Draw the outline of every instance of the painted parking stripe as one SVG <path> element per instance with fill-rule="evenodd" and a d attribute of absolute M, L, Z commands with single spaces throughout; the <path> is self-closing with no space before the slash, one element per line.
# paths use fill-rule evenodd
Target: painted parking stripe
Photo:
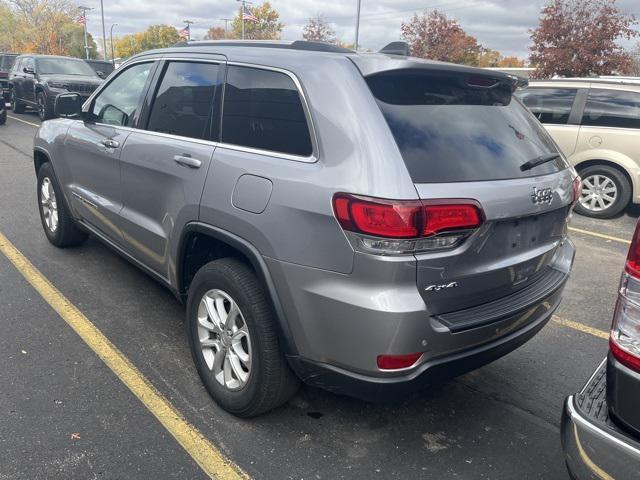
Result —
<path fill-rule="evenodd" d="M 587 230 L 572 227 L 568 227 L 568 230 L 574 232 L 592 236 L 612 241 L 614 241 L 628 245 L 632 242 L 629 240 L 604 234 Z"/>
<path fill-rule="evenodd" d="M 20 122 L 26 124 L 36 127 L 40 127 L 40 124 L 32 123 L 34 122 L 29 122 L 20 118 L 10 115 L 7 117 Z"/>
<path fill-rule="evenodd" d="M 91 321 L 46 279 L 14 245 L 0 232 L 0 250 L 41 296 L 66 322 L 160 422 L 210 478 L 222 480 L 245 480 L 249 478 L 242 470 L 222 454 L 200 431 L 190 424 L 181 414 L 110 341 Z"/>
<path fill-rule="evenodd" d="M 552 321 L 560 325 L 603 339 L 608 340 L 609 336 L 609 332 L 594 328 L 584 324 L 563 318 L 556 315 L 552 315 Z"/>

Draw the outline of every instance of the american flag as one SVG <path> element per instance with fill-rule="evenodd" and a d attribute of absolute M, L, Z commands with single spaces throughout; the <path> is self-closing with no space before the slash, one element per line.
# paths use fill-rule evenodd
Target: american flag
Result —
<path fill-rule="evenodd" d="M 253 23 L 257 23 L 258 19 L 245 4 L 243 7 L 243 20 L 245 20 Z"/>
<path fill-rule="evenodd" d="M 84 24 L 86 23 L 86 16 L 83 14 L 79 16 L 77 20 L 77 23 Z"/>
<path fill-rule="evenodd" d="M 188 24 L 187 26 L 178 32 L 178 35 L 182 38 L 189 38 L 189 33 L 190 28 Z"/>

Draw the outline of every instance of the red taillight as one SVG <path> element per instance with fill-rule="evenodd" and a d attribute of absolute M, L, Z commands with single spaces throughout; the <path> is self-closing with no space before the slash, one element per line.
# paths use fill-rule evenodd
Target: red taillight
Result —
<path fill-rule="evenodd" d="M 613 356 L 624 365 L 640 373 L 640 221 L 637 226 L 629 249 L 624 272 L 621 279 L 618 297 L 614 313 L 610 338 L 610 349 Z"/>
<path fill-rule="evenodd" d="M 612 339 L 610 339 L 609 344 L 612 355 L 621 363 L 631 369 L 635 371 L 640 371 L 640 358 L 636 356 L 631 354 L 622 348 Z"/>
<path fill-rule="evenodd" d="M 572 186 L 572 204 L 576 204 L 580 198 L 581 194 L 582 187 L 582 183 L 581 178 L 578 176 L 574 178 Z"/>
<path fill-rule="evenodd" d="M 444 232 L 477 228 L 482 224 L 482 212 L 475 202 L 469 200 L 409 201 L 398 201 L 379 199 L 337 193 L 334 197 L 334 209 L 336 217 L 341 225 L 345 230 L 372 235 L 385 238 L 413 238 L 428 237 Z"/>
<path fill-rule="evenodd" d="M 431 236 L 443 231 L 478 228 L 482 222 L 480 210 L 476 205 L 470 204 L 444 204 L 442 205 L 425 205 L 424 210 L 426 218 L 425 225 L 423 231 L 423 236 Z"/>
<path fill-rule="evenodd" d="M 360 232 L 380 237 L 397 238 L 413 238 L 418 236 L 421 223 L 421 204 L 417 202 L 410 202 L 366 201 L 354 198 L 350 203 L 350 211 L 352 222 Z"/>
<path fill-rule="evenodd" d="M 411 354 L 403 355 L 379 355 L 377 358 L 377 364 L 379 369 L 388 370 L 396 370 L 401 369 L 408 368 L 412 366 L 419 360 L 423 353 L 419 352 Z"/>
<path fill-rule="evenodd" d="M 625 265 L 625 270 L 631 275 L 636 278 L 640 278 L 640 229 L 637 225 L 628 253 Z"/>

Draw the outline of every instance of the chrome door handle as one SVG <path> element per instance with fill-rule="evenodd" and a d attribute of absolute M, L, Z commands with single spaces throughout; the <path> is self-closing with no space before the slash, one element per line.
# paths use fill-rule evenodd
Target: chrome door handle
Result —
<path fill-rule="evenodd" d="M 176 163 L 192 168 L 200 168 L 201 164 L 200 160 L 194 158 L 187 154 L 182 155 L 175 155 L 173 158 Z"/>
<path fill-rule="evenodd" d="M 111 139 L 104 139 L 106 140 L 102 140 L 101 143 L 102 145 L 108 148 L 115 149 L 119 147 L 119 142 L 116 141 Z"/>

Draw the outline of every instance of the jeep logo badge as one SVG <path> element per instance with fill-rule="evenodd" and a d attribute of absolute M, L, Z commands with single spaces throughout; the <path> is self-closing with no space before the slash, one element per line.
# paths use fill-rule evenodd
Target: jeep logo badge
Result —
<path fill-rule="evenodd" d="M 553 199 L 553 192 L 551 188 L 547 188 L 539 189 L 537 187 L 533 187 L 533 192 L 531 198 L 532 203 L 537 204 L 550 204 Z"/>

